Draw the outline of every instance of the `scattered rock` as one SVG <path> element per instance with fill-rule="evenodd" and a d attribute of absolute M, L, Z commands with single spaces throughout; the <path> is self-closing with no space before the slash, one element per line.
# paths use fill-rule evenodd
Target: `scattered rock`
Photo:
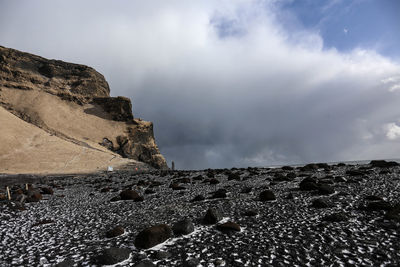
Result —
<path fill-rule="evenodd" d="M 392 208 L 387 211 L 384 218 L 388 220 L 392 220 L 395 221 L 400 222 L 400 204 L 397 204 Z"/>
<path fill-rule="evenodd" d="M 300 182 L 299 186 L 300 190 L 307 191 L 317 190 L 318 188 L 317 184 L 317 180 L 314 178 L 310 177 L 306 177 Z"/>
<path fill-rule="evenodd" d="M 160 185 L 164 184 L 158 181 L 152 181 L 150 185 L 148 186 L 152 188 L 162 186 Z"/>
<path fill-rule="evenodd" d="M 221 220 L 222 219 L 222 215 L 220 211 L 214 208 L 209 208 L 206 213 L 203 219 L 203 223 L 206 224 L 214 224 Z"/>
<path fill-rule="evenodd" d="M 55 267 L 70 267 L 74 265 L 76 263 L 72 260 L 70 259 L 66 259 L 56 264 Z"/>
<path fill-rule="evenodd" d="M 286 177 L 291 180 L 297 177 L 296 174 L 297 173 L 291 172 L 289 173 L 288 174 L 287 172 Z"/>
<path fill-rule="evenodd" d="M 335 178 L 334 176 L 334 181 L 338 183 L 345 182 L 347 182 L 347 179 L 341 176 L 336 176 Z"/>
<path fill-rule="evenodd" d="M 318 169 L 319 168 L 317 164 L 311 163 L 309 164 L 308 164 L 303 167 L 301 167 L 301 171 L 313 171 Z"/>
<path fill-rule="evenodd" d="M 202 195 L 198 195 L 192 199 L 191 202 L 194 202 L 201 201 L 205 200 L 205 197 Z"/>
<path fill-rule="evenodd" d="M 270 190 L 264 190 L 266 191 L 262 191 L 259 196 L 259 200 L 262 201 L 269 201 L 276 200 L 275 194 Z"/>
<path fill-rule="evenodd" d="M 209 184 L 211 185 L 215 185 L 220 183 L 220 181 L 214 178 L 213 178 L 209 180 Z"/>
<path fill-rule="evenodd" d="M 186 190 L 186 187 L 179 185 L 181 184 L 176 183 L 172 183 L 170 186 L 170 188 L 172 188 L 174 190 Z"/>
<path fill-rule="evenodd" d="M 156 251 L 155 256 L 156 259 L 160 260 L 165 259 L 170 257 L 172 255 L 169 252 L 165 251 Z"/>
<path fill-rule="evenodd" d="M 118 248 L 112 247 L 102 251 L 102 252 L 96 259 L 96 263 L 102 265 L 113 265 L 128 259 L 130 256 L 131 252 L 129 249 L 123 248 Z"/>
<path fill-rule="evenodd" d="M 227 196 L 227 191 L 224 189 L 217 189 L 219 190 L 215 191 L 211 197 L 212 198 L 226 198 Z"/>
<path fill-rule="evenodd" d="M 134 243 L 137 248 L 147 249 L 159 244 L 165 241 L 169 238 L 170 238 L 172 234 L 172 230 L 171 229 L 168 225 L 164 224 L 160 224 L 145 229 L 140 232 L 136 237 Z"/>
<path fill-rule="evenodd" d="M 379 196 L 371 195 L 369 195 L 365 197 L 365 200 L 372 201 L 383 201 L 383 198 Z"/>
<path fill-rule="evenodd" d="M 189 178 L 179 178 L 181 179 L 177 179 L 176 182 L 179 183 L 190 184 L 191 183 L 191 179 Z"/>
<path fill-rule="evenodd" d="M 143 260 L 138 263 L 133 266 L 135 267 L 156 267 L 156 266 L 152 261 L 148 260 Z"/>
<path fill-rule="evenodd" d="M 25 194 L 13 194 L 11 197 L 12 200 L 16 202 L 23 203 L 26 201 L 27 197 Z"/>
<path fill-rule="evenodd" d="M 245 187 L 241 190 L 241 194 L 242 193 L 246 194 L 251 192 L 252 191 L 252 187 Z"/>
<path fill-rule="evenodd" d="M 237 173 L 235 173 L 231 172 L 230 174 L 229 172 L 227 179 L 229 180 L 227 181 L 234 180 L 240 181 L 241 179 L 240 175 Z"/>
<path fill-rule="evenodd" d="M 148 189 L 145 190 L 145 194 L 153 194 L 157 193 L 153 190 L 148 188 Z"/>
<path fill-rule="evenodd" d="M 185 260 L 183 264 L 183 267 L 195 267 L 199 266 L 200 262 L 199 259 L 195 258 L 189 258 Z"/>
<path fill-rule="evenodd" d="M 18 211 L 22 211 L 26 210 L 25 206 L 23 202 L 15 201 L 11 201 L 7 203 L 8 208 L 12 210 Z"/>
<path fill-rule="evenodd" d="M 48 187 L 43 187 L 45 188 L 41 188 L 42 194 L 48 194 L 52 195 L 54 194 L 54 190 L 52 188 Z"/>
<path fill-rule="evenodd" d="M 230 221 L 225 223 L 217 225 L 217 230 L 218 230 L 225 233 L 234 232 L 240 232 L 240 228 L 239 224 Z"/>
<path fill-rule="evenodd" d="M 245 211 L 242 215 L 252 217 L 250 216 L 254 216 L 258 215 L 258 212 L 256 210 L 252 209 L 250 210 Z"/>
<path fill-rule="evenodd" d="M 361 171 L 357 170 L 349 170 L 345 172 L 347 173 L 346 174 L 350 176 L 360 176 L 365 175 L 365 173 Z"/>
<path fill-rule="evenodd" d="M 180 221 L 174 224 L 172 228 L 173 231 L 176 236 L 182 235 L 186 235 L 192 233 L 194 230 L 194 225 L 191 219 L 187 218 L 185 219 Z"/>
<path fill-rule="evenodd" d="M 193 180 L 199 181 L 204 179 L 205 178 L 201 175 L 199 175 L 194 177 L 193 176 Z"/>
<path fill-rule="evenodd" d="M 110 202 L 114 202 L 119 201 L 121 200 L 121 196 L 119 194 L 118 196 L 114 196 L 114 197 L 110 199 Z"/>
<path fill-rule="evenodd" d="M 43 198 L 41 193 L 35 190 L 28 190 L 27 195 L 26 202 L 30 203 L 31 202 L 39 202 Z"/>
<path fill-rule="evenodd" d="M 101 193 L 105 193 L 110 191 L 110 188 L 108 187 L 104 187 L 106 188 L 102 188 L 100 191 Z"/>
<path fill-rule="evenodd" d="M 292 193 L 289 193 L 286 197 L 287 200 L 291 200 L 295 198 L 294 197 Z"/>
<path fill-rule="evenodd" d="M 216 259 L 214 262 L 215 266 L 226 266 L 226 262 L 224 260 L 220 259 Z"/>
<path fill-rule="evenodd" d="M 330 222 L 338 222 L 347 221 L 348 218 L 347 218 L 346 214 L 345 214 L 341 212 L 337 213 L 335 213 L 328 215 L 322 218 L 324 219 L 321 220 L 325 221 Z"/>
<path fill-rule="evenodd" d="M 294 170 L 294 168 L 290 166 L 284 166 L 280 169 L 288 171 Z"/>
<path fill-rule="evenodd" d="M 318 183 L 321 184 L 326 184 L 330 185 L 334 184 L 333 177 L 327 177 L 319 179 Z"/>
<path fill-rule="evenodd" d="M 311 207 L 316 208 L 326 208 L 330 207 L 330 205 L 328 201 L 326 199 L 318 198 L 319 199 L 314 199 L 312 202 L 312 203 Z"/>
<path fill-rule="evenodd" d="M 318 186 L 318 194 L 321 195 L 329 195 L 334 193 L 335 192 L 334 188 L 326 184 L 321 184 L 319 185 Z"/>
<path fill-rule="evenodd" d="M 387 168 L 398 166 L 400 165 L 399 163 L 392 161 L 388 161 L 390 162 L 383 160 L 372 160 L 370 163 L 370 164 L 372 167 Z"/>
<path fill-rule="evenodd" d="M 290 180 L 287 176 L 281 173 L 276 173 L 274 176 L 274 177 L 273 181 L 277 182 L 286 181 Z"/>
<path fill-rule="evenodd" d="M 139 195 L 136 191 L 132 190 L 125 190 L 120 193 L 121 200 L 132 200 L 136 202 L 142 201 L 144 200 L 142 196 Z"/>
<path fill-rule="evenodd" d="M 369 202 L 365 208 L 368 211 L 378 211 L 383 210 L 387 211 L 391 209 L 392 209 L 392 205 L 389 202 L 385 201 L 371 201 L 373 202 Z"/>
<path fill-rule="evenodd" d="M 116 227 L 106 232 L 106 234 L 105 234 L 107 238 L 111 238 L 119 236 L 123 234 L 124 234 L 125 231 L 123 227 L 119 226 Z"/>
<path fill-rule="evenodd" d="M 317 163 L 316 165 L 319 167 L 317 168 L 321 168 L 326 170 L 330 170 L 332 168 L 326 163 Z"/>

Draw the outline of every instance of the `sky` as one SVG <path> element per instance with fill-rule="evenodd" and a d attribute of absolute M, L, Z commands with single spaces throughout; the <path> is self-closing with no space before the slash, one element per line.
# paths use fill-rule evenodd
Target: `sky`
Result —
<path fill-rule="evenodd" d="M 355 160 L 400 158 L 400 32 L 400 0 L 243 0 L 183 1 L 71 0 L 0 0 L 0 45 L 52 58 L 91 66 L 103 74 L 109 83 L 112 96 L 122 95 L 132 98 L 134 116 L 154 122 L 156 142 L 169 164 L 173 161 L 178 169 L 193 169 L 262 166 Z"/>

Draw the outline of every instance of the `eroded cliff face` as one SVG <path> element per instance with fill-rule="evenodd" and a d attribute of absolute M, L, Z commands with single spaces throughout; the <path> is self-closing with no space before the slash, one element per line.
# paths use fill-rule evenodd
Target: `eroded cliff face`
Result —
<path fill-rule="evenodd" d="M 57 60 L 50 60 L 34 55 L 22 52 L 17 50 L 5 48 L 0 46 L 0 71 L 2 86 L 10 88 L 28 90 L 39 89 L 50 93 L 57 94 L 70 93 L 90 97 L 108 97 L 110 92 L 109 86 L 103 76 L 92 68 L 83 65 L 68 63 Z"/>
<path fill-rule="evenodd" d="M 0 46 L 0 105 L 16 116 L 38 127 L 47 132 L 73 144 L 99 151 L 107 150 L 118 156 L 144 162 L 156 168 L 167 168 L 166 161 L 160 153 L 154 139 L 152 123 L 134 117 L 132 113 L 132 105 L 130 99 L 123 97 L 110 97 L 110 91 L 109 86 L 104 77 L 92 68 L 82 65 L 74 64 L 56 60 L 49 60 L 41 57 Z"/>

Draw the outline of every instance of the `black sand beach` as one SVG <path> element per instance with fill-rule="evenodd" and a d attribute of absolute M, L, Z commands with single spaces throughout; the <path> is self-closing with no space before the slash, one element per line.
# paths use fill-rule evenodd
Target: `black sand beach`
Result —
<path fill-rule="evenodd" d="M 0 205 L 1 227 L 0 266 L 88 266 L 120 263 L 116 266 L 353 266 L 398 266 L 400 259 L 399 225 L 400 168 L 395 164 L 375 162 L 364 165 L 344 165 L 311 164 L 301 167 L 227 169 L 196 171 L 156 171 L 140 174 L 127 171 L 103 173 L 79 176 L 38 177 L 26 192 L 24 183 L 9 184 L 14 199 L 18 199 L 19 194 L 30 196 L 30 191 L 42 192 L 41 201 L 20 204 L 16 201 L 1 200 Z M 138 234 L 146 228 L 165 223 L 166 232 L 155 231 L 155 243 L 148 239 L 150 248 L 139 248 Z M 120 192 L 133 189 L 137 194 L 130 200 L 119 200 L 128 197 Z M 178 234 L 176 223 L 185 219 L 183 235 Z M 214 210 L 206 217 L 212 221 L 204 218 L 208 209 Z M 111 233 L 107 232 L 118 226 L 122 227 Z M 3 199 L 6 193 L 2 186 Z"/>

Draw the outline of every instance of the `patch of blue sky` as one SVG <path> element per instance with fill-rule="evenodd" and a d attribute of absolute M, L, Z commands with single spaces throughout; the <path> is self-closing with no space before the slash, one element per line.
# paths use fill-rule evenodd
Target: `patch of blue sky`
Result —
<path fill-rule="evenodd" d="M 210 24 L 214 27 L 217 33 L 219 38 L 238 37 L 239 37 L 243 36 L 246 32 L 245 27 L 244 29 L 243 24 L 240 23 L 238 19 L 231 18 L 217 15 L 210 20 Z"/>
<path fill-rule="evenodd" d="M 348 51 L 355 48 L 372 49 L 384 55 L 396 60 L 400 60 L 400 22 L 400 0 L 289 0 L 277 1 L 279 9 L 278 18 L 287 29 L 292 30 L 296 30 L 300 25 L 305 28 L 319 33 L 323 39 L 324 49 L 335 48 L 340 51 Z"/>

